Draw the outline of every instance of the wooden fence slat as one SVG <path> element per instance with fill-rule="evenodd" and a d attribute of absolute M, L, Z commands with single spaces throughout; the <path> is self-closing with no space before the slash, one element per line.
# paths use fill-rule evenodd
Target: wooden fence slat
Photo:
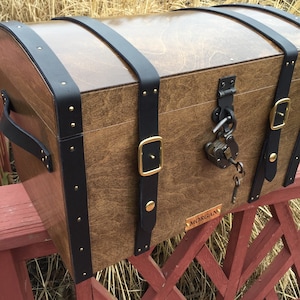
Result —
<path fill-rule="evenodd" d="M 23 267 L 16 262 L 14 257 L 9 249 L 4 251 L 0 251 L 0 260 L 1 264 L 0 269 L 0 280 L 1 286 L 6 287 L 0 291 L 0 300 L 16 299 L 29 300 L 33 300 L 33 294 L 31 289 L 31 285 L 29 279 L 28 272 L 23 273 L 27 270 L 25 265 L 25 261 Z"/>
<path fill-rule="evenodd" d="M 223 269 L 228 278 L 228 283 L 226 292 L 223 299 L 234 299 L 236 292 L 238 288 L 241 275 L 245 258 L 247 253 L 248 245 L 252 230 L 252 227 L 256 212 L 256 209 L 251 209 L 245 211 L 236 213 L 234 216 L 232 229 L 230 233 L 230 238 L 227 247 L 225 259 L 223 265 Z"/>
<path fill-rule="evenodd" d="M 243 300 L 264 299 L 270 292 L 278 282 L 284 275 L 293 264 L 293 260 L 289 252 L 286 248 L 283 248 L 266 270 L 260 277 L 258 280 L 256 280 L 252 286 L 243 297 Z"/>
<path fill-rule="evenodd" d="M 275 245 L 282 235 L 282 231 L 280 225 L 277 221 L 272 218 L 266 225 L 257 238 L 253 241 L 251 245 L 248 249 L 246 258 L 244 264 L 243 270 L 238 288 L 239 290 L 243 286 L 248 279 L 254 272 L 257 267 L 264 258 L 268 253 L 272 247 L 272 245 Z"/>
<path fill-rule="evenodd" d="M 201 251 L 197 254 L 196 258 L 207 274 L 215 285 L 221 295 L 224 296 L 228 285 L 228 279 L 225 274 L 223 270 L 210 251 L 206 245 L 200 250 Z"/>

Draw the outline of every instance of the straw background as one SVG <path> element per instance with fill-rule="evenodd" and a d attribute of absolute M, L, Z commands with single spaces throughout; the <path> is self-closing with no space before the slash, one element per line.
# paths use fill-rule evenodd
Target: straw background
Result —
<path fill-rule="evenodd" d="M 66 15 L 85 15 L 98 18 L 110 16 L 131 15 L 151 13 L 157 13 L 188 6 L 209 6 L 222 3 L 230 3 L 234 1 L 184 0 L 169 1 L 159 0 L 127 0 L 121 1 L 113 0 L 6 0 L 0 0 L 0 20 L 16 20 L 24 22 L 38 22 L 51 19 L 52 17 Z M 64 268 L 58 255 L 53 255 L 42 259 L 34 259 L 28 262 L 28 269 L 31 276 L 35 299 L 74 299 L 74 289 L 72 281 L 68 273 Z M 98 272 L 96 278 L 103 283 L 111 293 L 119 299 L 140 299 L 147 285 L 134 268 L 126 261 L 122 261 L 115 265 Z M 178 287 L 184 294 L 187 299 L 215 299 L 215 288 L 199 264 L 195 262 L 188 269 L 178 283 Z M 233 216 L 228 214 L 223 220 L 208 242 L 208 246 L 214 254 L 217 260 L 221 263 L 224 258 Z M 300 290 L 293 273 L 291 269 L 275 288 L 279 299 L 300 299 Z M 252 0 L 243 2 L 268 5 L 283 9 L 296 15 L 300 15 L 300 0 L 265 0 L 259 1 Z M 157 246 L 152 257 L 161 265 L 174 250 L 182 236 L 177 236 Z M 251 284 L 269 264 L 282 247 L 282 242 L 279 242 L 259 267 L 253 277 L 240 292 L 235 299 L 241 299 L 243 294 Z M 253 238 L 255 238 L 271 216 L 268 207 L 262 207 L 257 215 L 253 231 Z M 291 207 L 296 221 L 300 226 L 300 200 L 292 200 Z"/>

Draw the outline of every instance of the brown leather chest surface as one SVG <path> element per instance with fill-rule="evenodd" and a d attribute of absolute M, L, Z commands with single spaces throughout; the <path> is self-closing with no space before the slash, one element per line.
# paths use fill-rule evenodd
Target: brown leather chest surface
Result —
<path fill-rule="evenodd" d="M 158 102 L 157 114 L 158 131 L 153 138 L 140 140 L 138 132 L 140 127 L 140 83 L 134 71 L 111 46 L 93 32 L 71 21 L 59 20 L 27 25 L 16 23 L 3 23 L 0 32 L 0 88 L 12 102 L 11 116 L 16 123 L 42 143 L 51 155 L 53 171 L 49 172 L 41 160 L 14 144 L 14 152 L 18 171 L 21 179 L 66 264 L 75 274 L 76 280 L 80 281 L 91 273 L 139 251 L 135 246 L 136 232 L 141 214 L 153 214 L 155 226 L 151 232 L 151 246 L 209 220 L 255 198 L 251 193 L 263 148 L 267 139 L 273 139 L 272 132 L 280 130 L 279 149 L 263 159 L 277 164 L 276 175 L 269 181 L 264 179 L 260 195 L 265 194 L 283 185 L 300 128 L 300 65 L 296 60 L 288 60 L 284 67 L 291 68 L 291 80 L 287 79 L 288 93 L 275 101 L 286 55 L 281 46 L 263 33 L 233 17 L 215 12 L 214 10 L 177 11 L 154 15 L 106 19 L 101 21 L 125 39 L 149 61 L 159 76 L 159 86 L 153 90 Z M 256 24 L 269 28 L 296 48 L 300 48 L 300 25 L 268 11 L 257 8 L 235 6 L 215 9 L 252 18 Z M 216 154 L 209 161 L 206 145 L 217 141 L 226 145 L 228 136 L 233 136 L 239 150 L 232 153 L 224 151 L 224 159 L 233 161 L 221 168 Z M 46 46 L 63 67 L 68 76 L 65 80 L 56 66 L 47 66 L 50 79 L 38 64 Z M 148 176 L 143 164 L 144 147 L 157 143 L 160 151 L 151 159 L 159 158 L 153 173 Z M 28 27 L 31 33 L 38 36 L 45 45 L 34 44 L 30 51 L 25 47 L 31 42 L 18 40 L 18 26 Z M 148 183 L 146 189 L 154 189 L 157 199 L 150 198 L 141 206 L 140 200 L 143 189 L 140 180 L 151 180 L 151 176 L 157 176 L 154 186 Z M 224 118 L 219 119 L 216 109 L 223 100 L 220 89 L 231 99 L 230 108 Z M 56 85 L 66 99 L 66 106 L 56 106 Z M 72 105 L 72 86 L 77 88 L 81 106 Z M 223 89 L 222 80 L 232 80 L 228 89 Z M 239 186 L 236 190 L 236 199 L 232 199 L 237 179 Z M 242 172 L 235 164 L 242 162 Z M 90 259 L 92 267 L 85 269 Z M 220 128 L 212 133 L 218 123 Z M 271 138 L 265 137 L 269 130 Z"/>

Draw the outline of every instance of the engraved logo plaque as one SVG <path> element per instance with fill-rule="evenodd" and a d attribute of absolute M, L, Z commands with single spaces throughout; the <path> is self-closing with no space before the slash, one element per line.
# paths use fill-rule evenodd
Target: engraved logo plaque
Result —
<path fill-rule="evenodd" d="M 209 221 L 220 216 L 222 207 L 222 204 L 220 204 L 203 212 L 197 214 L 193 216 L 186 219 L 186 222 L 185 231 L 188 231 Z"/>

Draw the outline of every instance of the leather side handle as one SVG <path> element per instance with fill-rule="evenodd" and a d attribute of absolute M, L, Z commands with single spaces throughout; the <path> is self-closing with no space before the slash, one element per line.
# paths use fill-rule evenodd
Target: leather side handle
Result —
<path fill-rule="evenodd" d="M 49 172 L 53 172 L 52 163 L 52 159 L 50 153 L 44 145 L 37 139 L 33 136 L 27 132 L 14 122 L 10 116 L 11 106 L 11 102 L 6 92 L 2 89 L 1 94 L 4 105 L 3 113 L 0 119 L 0 129 L 7 138 L 12 142 L 28 152 L 32 154 L 36 157 L 42 162 Z"/>

